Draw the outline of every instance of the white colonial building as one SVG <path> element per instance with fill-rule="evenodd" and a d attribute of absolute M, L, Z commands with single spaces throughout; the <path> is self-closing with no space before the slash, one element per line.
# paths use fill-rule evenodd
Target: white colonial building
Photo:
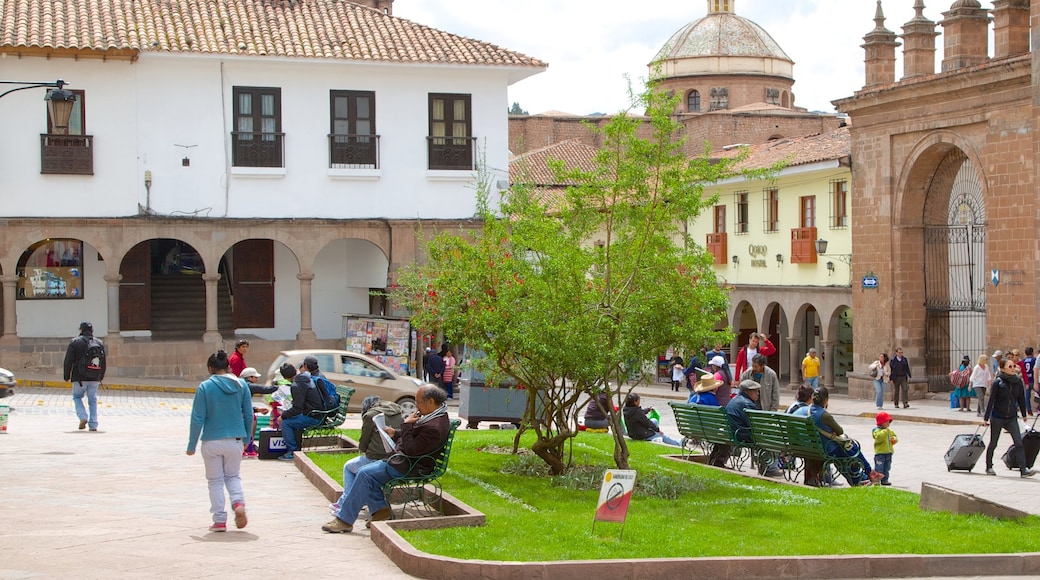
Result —
<path fill-rule="evenodd" d="M 395 269 L 418 258 L 417 234 L 473 225 L 475 167 L 483 157 L 494 181 L 507 179 L 507 86 L 546 68 L 535 58 L 396 18 L 385 0 L 367 6 L 336 0 L 261 1 L 235 0 L 206 5 L 188 1 L 111 3 L 103 0 L 29 0 L 0 11 L 0 80 L 64 81 L 77 98 L 67 128 L 49 113 L 44 89 L 19 90 L 0 99 L 0 166 L 4 175 L 0 259 L 3 367 L 45 369 L 59 366 L 66 341 L 86 319 L 109 344 L 112 374 L 161 377 L 199 376 L 206 353 L 241 336 L 255 338 L 249 361 L 265 366 L 278 350 L 300 346 L 342 347 L 344 315 L 396 314 L 380 292 L 393 283 Z"/>

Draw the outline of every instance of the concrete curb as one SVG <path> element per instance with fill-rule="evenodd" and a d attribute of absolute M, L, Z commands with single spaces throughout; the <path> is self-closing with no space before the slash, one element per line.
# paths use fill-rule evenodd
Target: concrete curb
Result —
<path fill-rule="evenodd" d="M 101 388 L 110 390 L 129 391 L 193 394 L 197 388 L 166 386 L 146 385 L 115 383 L 104 381 Z M 40 388 L 63 389 L 67 390 L 71 388 L 70 383 L 62 380 L 16 379 L 16 385 L 21 387 L 30 388 Z"/>

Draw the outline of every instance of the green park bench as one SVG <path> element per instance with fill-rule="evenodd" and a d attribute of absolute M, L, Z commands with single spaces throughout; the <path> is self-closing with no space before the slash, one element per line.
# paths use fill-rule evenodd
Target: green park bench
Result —
<path fill-rule="evenodd" d="M 734 469 L 742 470 L 743 466 L 751 456 L 751 445 L 746 441 L 740 440 L 731 425 L 724 407 L 686 403 L 670 402 L 679 432 L 683 437 L 683 452 L 684 458 L 692 446 L 701 448 L 705 455 L 710 455 L 717 445 L 728 445 L 732 447 L 729 463 Z"/>
<path fill-rule="evenodd" d="M 807 461 L 815 463 L 818 468 L 817 473 L 830 470 L 832 465 L 842 473 L 854 473 L 862 469 L 858 458 L 832 455 L 827 452 L 824 440 L 811 418 L 776 412 L 749 410 L 747 414 L 750 422 L 754 448 L 759 452 L 779 455 L 782 460 L 780 465 L 788 481 L 795 481 L 805 470 Z M 806 484 L 823 485 L 824 481 L 817 479 Z"/>
<path fill-rule="evenodd" d="M 439 479 L 447 470 L 453 439 L 461 421 L 457 419 L 451 421 L 449 433 L 444 445 L 436 451 L 420 456 L 408 457 L 409 462 L 407 471 L 411 471 L 413 466 L 423 463 L 433 462 L 433 470 L 425 475 L 406 476 L 393 479 L 383 485 L 382 491 L 387 504 L 391 506 L 392 517 L 396 519 L 404 518 L 407 508 L 412 507 L 425 516 L 442 514 L 443 491 Z M 398 512 L 394 514 L 392 505 L 396 502 L 401 506 Z"/>
<path fill-rule="evenodd" d="M 320 421 L 317 425 L 303 429 L 303 438 L 307 439 L 319 437 L 333 436 L 337 430 L 343 425 L 347 416 L 347 408 L 350 400 L 355 391 L 353 388 L 341 385 L 336 385 L 336 390 L 340 398 L 340 402 L 337 408 L 331 410 L 323 413 Z"/>

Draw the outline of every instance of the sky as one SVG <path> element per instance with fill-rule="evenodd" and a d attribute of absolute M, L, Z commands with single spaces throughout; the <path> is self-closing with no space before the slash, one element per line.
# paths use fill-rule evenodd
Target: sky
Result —
<path fill-rule="evenodd" d="M 532 114 L 553 110 L 576 114 L 613 113 L 625 109 L 628 102 L 628 77 L 639 90 L 648 74 L 648 64 L 675 31 L 707 14 L 707 0 L 394 0 L 394 15 L 459 35 L 486 41 L 548 62 L 548 70 L 510 86 L 507 106 L 515 101 Z M 764 27 L 794 62 L 796 105 L 812 111 L 835 112 L 830 101 L 850 96 L 864 84 L 862 37 L 874 28 L 875 0 L 736 0 L 736 13 Z M 901 34 L 901 26 L 914 16 L 912 0 L 883 0 L 887 29 Z M 942 20 L 941 10 L 948 10 L 951 0 L 931 0 L 923 15 L 934 21 Z M 896 70 L 901 71 L 901 59 Z"/>

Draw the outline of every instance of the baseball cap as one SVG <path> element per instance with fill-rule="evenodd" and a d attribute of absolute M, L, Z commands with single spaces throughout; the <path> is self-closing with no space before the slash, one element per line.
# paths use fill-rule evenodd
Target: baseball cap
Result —
<path fill-rule="evenodd" d="M 253 367 L 247 367 L 239 374 L 240 378 L 261 377 L 260 373 Z"/>
<path fill-rule="evenodd" d="M 313 371 L 318 369 L 319 367 L 317 358 L 311 355 L 307 355 L 303 360 L 303 364 L 309 371 Z"/>

